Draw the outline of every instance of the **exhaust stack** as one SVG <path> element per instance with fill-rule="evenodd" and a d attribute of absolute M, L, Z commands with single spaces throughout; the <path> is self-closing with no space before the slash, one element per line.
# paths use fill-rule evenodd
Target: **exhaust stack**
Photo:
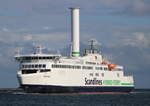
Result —
<path fill-rule="evenodd" d="M 72 56 L 75 57 L 79 57 L 80 53 L 79 46 L 79 33 L 80 35 L 79 28 L 79 8 L 70 8 L 71 10 L 71 35 L 72 49 Z"/>

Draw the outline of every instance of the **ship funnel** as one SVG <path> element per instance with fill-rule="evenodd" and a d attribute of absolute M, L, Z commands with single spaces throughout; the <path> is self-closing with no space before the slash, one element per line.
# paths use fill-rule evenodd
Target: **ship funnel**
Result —
<path fill-rule="evenodd" d="M 71 36 L 72 50 L 72 56 L 74 57 L 78 57 L 80 54 L 80 52 L 79 47 L 80 49 L 79 44 L 79 32 L 80 34 L 79 29 L 79 8 L 70 8 L 71 10 Z"/>

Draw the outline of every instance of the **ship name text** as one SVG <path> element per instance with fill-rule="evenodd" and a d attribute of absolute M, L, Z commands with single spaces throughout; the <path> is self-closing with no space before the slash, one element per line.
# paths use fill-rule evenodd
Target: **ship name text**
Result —
<path fill-rule="evenodd" d="M 85 85 L 102 85 L 102 80 L 99 80 L 95 78 L 91 79 L 89 79 L 85 77 Z"/>

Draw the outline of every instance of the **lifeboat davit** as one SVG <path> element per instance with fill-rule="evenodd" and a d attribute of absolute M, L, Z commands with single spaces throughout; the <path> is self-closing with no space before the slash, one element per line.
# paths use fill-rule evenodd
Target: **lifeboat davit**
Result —
<path fill-rule="evenodd" d="M 115 64 L 108 64 L 108 67 L 110 70 L 115 69 L 117 65 Z"/>
<path fill-rule="evenodd" d="M 102 61 L 101 65 L 102 64 L 109 64 L 105 61 Z"/>

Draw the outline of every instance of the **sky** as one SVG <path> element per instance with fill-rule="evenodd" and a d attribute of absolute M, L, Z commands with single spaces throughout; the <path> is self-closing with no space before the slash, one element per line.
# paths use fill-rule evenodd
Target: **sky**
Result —
<path fill-rule="evenodd" d="M 150 88 L 150 79 L 149 74 L 150 76 L 150 1 L 148 0 L 0 0 L 0 88 L 10 88 L 19 87 L 18 82 L 16 77 L 16 73 L 18 69 L 18 63 L 14 59 L 15 52 L 19 49 L 23 53 L 28 53 L 33 51 L 34 46 L 39 44 L 43 46 L 49 50 L 57 51 L 58 50 L 62 51 L 62 49 L 66 48 L 70 43 L 70 12 L 69 7 L 80 7 L 80 42 L 82 45 L 86 45 L 89 39 L 96 39 L 101 44 L 100 49 L 103 55 L 111 61 L 116 64 L 123 65 L 125 68 L 125 75 L 134 75 L 135 85 L 136 88 Z"/>

